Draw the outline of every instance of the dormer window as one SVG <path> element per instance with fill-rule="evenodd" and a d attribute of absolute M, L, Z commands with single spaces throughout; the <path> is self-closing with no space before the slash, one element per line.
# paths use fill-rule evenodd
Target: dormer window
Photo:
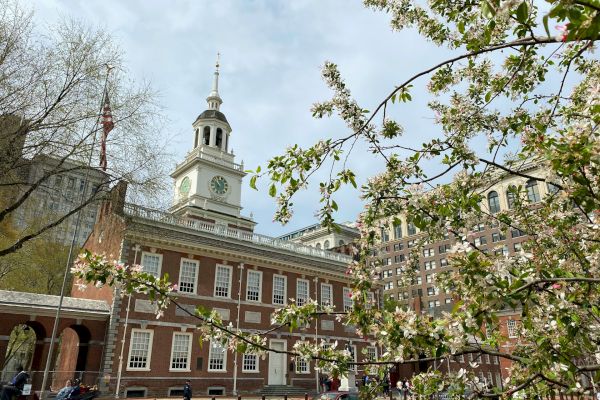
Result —
<path fill-rule="evenodd" d="M 209 126 L 205 126 L 203 132 L 203 144 L 206 145 L 210 145 L 210 128 Z"/>
<path fill-rule="evenodd" d="M 221 128 L 217 128 L 216 135 L 216 141 L 215 145 L 216 147 L 221 148 L 223 140 L 223 131 Z"/>

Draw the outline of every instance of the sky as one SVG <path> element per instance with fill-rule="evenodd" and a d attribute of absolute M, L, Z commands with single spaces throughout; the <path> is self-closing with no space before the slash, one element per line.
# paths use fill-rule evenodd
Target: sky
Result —
<path fill-rule="evenodd" d="M 332 94 L 320 77 L 321 67 L 326 60 L 336 63 L 354 96 L 362 107 L 373 110 L 395 86 L 415 73 L 444 59 L 443 51 L 426 42 L 413 31 L 392 32 L 387 14 L 367 9 L 358 0 L 188 0 L 29 0 L 22 0 L 35 11 L 34 22 L 40 27 L 50 26 L 63 18 L 72 18 L 108 31 L 123 51 L 129 75 L 137 81 L 148 80 L 159 94 L 159 102 L 168 121 L 163 134 L 174 139 L 169 142 L 176 162 L 182 160 L 193 145 L 192 121 L 207 108 L 205 99 L 210 91 L 217 51 L 221 54 L 219 92 L 224 102 L 221 107 L 233 130 L 230 142 L 239 164 L 243 161 L 245 169 L 254 169 L 259 165 L 265 167 L 269 158 L 283 153 L 286 147 L 296 143 L 306 147 L 320 139 L 346 135 L 350 132 L 339 118 L 319 120 L 313 118 L 310 111 L 312 103 L 329 99 Z M 275 236 L 318 222 L 315 213 L 319 209 L 317 185 L 311 186 L 296 197 L 294 217 L 285 227 L 272 221 L 276 203 L 268 195 L 266 182 L 259 181 L 259 192 L 250 188 L 248 176 L 244 181 L 242 195 L 242 215 L 251 215 L 258 224 L 255 232 Z M 390 111 L 404 117 L 408 142 L 423 143 L 431 125 L 432 115 L 426 107 L 425 80 L 416 85 L 413 95 L 415 102 Z M 383 165 L 367 153 L 364 146 L 358 146 L 348 162 L 359 177 L 359 184 L 383 169 Z M 362 208 L 359 191 L 346 189 L 336 198 L 341 210 L 336 215 L 336 221 L 355 221 Z"/>

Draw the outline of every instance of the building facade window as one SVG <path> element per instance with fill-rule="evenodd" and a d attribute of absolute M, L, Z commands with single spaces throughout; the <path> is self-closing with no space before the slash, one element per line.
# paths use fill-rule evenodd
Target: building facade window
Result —
<path fill-rule="evenodd" d="M 435 269 L 436 265 L 436 263 L 433 259 L 432 261 L 428 261 L 424 262 L 424 269 L 426 270 L 430 270 Z"/>
<path fill-rule="evenodd" d="M 326 250 L 330 248 L 330 244 L 329 240 L 325 240 L 324 245 L 323 249 L 324 248 Z"/>
<path fill-rule="evenodd" d="M 206 145 L 210 145 L 210 128 L 209 126 L 205 126 L 203 130 L 203 144 Z"/>
<path fill-rule="evenodd" d="M 392 290 L 394 287 L 393 281 L 389 281 L 391 282 L 386 282 L 384 285 L 384 290 Z"/>
<path fill-rule="evenodd" d="M 400 224 L 394 226 L 394 239 L 398 239 L 402 238 L 402 225 Z"/>
<path fill-rule="evenodd" d="M 253 302 L 261 302 L 262 271 L 248 270 L 247 275 L 247 281 L 246 300 Z"/>
<path fill-rule="evenodd" d="M 382 242 L 387 242 L 391 239 L 389 237 L 389 233 L 386 227 L 381 227 L 380 230 L 381 238 Z"/>
<path fill-rule="evenodd" d="M 382 271 L 382 277 L 385 278 L 389 278 L 393 276 L 393 270 L 389 269 L 391 270 L 386 270 Z"/>
<path fill-rule="evenodd" d="M 295 365 L 296 373 L 299 374 L 307 374 L 310 372 L 309 367 L 309 361 L 304 358 L 300 357 L 295 357 Z"/>
<path fill-rule="evenodd" d="M 499 212 L 500 212 L 501 208 L 500 207 L 500 201 L 498 193 L 496 191 L 492 191 L 490 192 L 489 192 L 487 197 L 488 201 L 488 205 L 489 211 L 491 214 L 495 214 Z"/>
<path fill-rule="evenodd" d="M 423 249 L 423 256 L 426 257 L 431 257 L 435 255 L 435 250 L 432 248 L 426 248 L 428 249 Z"/>
<path fill-rule="evenodd" d="M 184 293 L 196 294 L 196 285 L 198 273 L 199 266 L 199 262 L 194 260 L 186 259 L 182 259 L 180 264 L 179 285 L 178 291 Z"/>
<path fill-rule="evenodd" d="M 476 238 L 475 237 L 474 242 L 475 246 L 487 245 L 487 239 L 485 236 L 481 236 Z"/>
<path fill-rule="evenodd" d="M 495 243 L 506 239 L 505 235 L 503 233 L 499 232 L 496 232 L 492 233 L 492 242 Z"/>
<path fill-rule="evenodd" d="M 150 370 L 150 364 L 152 348 L 153 331 L 144 329 L 132 329 L 130 342 L 129 353 L 127 368 L 129 370 Z"/>
<path fill-rule="evenodd" d="M 439 249 L 439 253 L 442 254 L 446 253 L 450 250 L 452 246 L 449 244 L 443 244 L 445 245 L 440 245 L 438 251 Z"/>
<path fill-rule="evenodd" d="M 170 370 L 177 371 L 190 371 L 191 344 L 192 344 L 192 333 L 174 333 L 172 340 L 171 359 Z"/>
<path fill-rule="evenodd" d="M 343 291 L 343 308 L 345 312 L 348 312 L 352 310 L 353 304 L 353 300 L 351 296 L 352 292 L 352 289 L 344 286 Z"/>
<path fill-rule="evenodd" d="M 404 247 L 402 243 L 397 243 L 393 245 L 394 251 L 399 251 L 403 250 L 403 246 Z"/>
<path fill-rule="evenodd" d="M 160 254 L 145 252 L 143 252 L 142 255 L 141 263 L 143 271 L 157 278 L 160 278 L 161 267 L 162 263 L 162 255 Z"/>
<path fill-rule="evenodd" d="M 448 265 L 448 260 L 446 258 L 442 258 L 438 261 L 440 261 L 440 267 L 447 267 Z"/>
<path fill-rule="evenodd" d="M 211 341 L 209 348 L 209 354 L 208 371 L 226 371 L 226 357 L 227 355 L 225 347 L 220 343 Z"/>
<path fill-rule="evenodd" d="M 242 369 L 243 372 L 259 372 L 259 369 L 258 358 L 257 354 L 243 354 Z"/>
<path fill-rule="evenodd" d="M 308 301 L 309 295 L 309 284 L 308 280 L 302 279 L 297 279 L 296 286 L 296 302 L 298 306 L 303 306 Z"/>
<path fill-rule="evenodd" d="M 396 263 L 400 263 L 405 261 L 406 259 L 404 254 L 399 254 L 401 255 L 395 255 L 394 258 L 394 262 Z"/>
<path fill-rule="evenodd" d="M 506 192 L 507 200 L 507 204 L 509 209 L 513 209 L 515 207 L 517 198 L 517 190 L 516 186 L 512 185 L 511 185 Z"/>
<path fill-rule="evenodd" d="M 412 223 L 408 223 L 407 228 L 407 232 L 409 236 L 411 235 L 415 235 L 417 232 L 415 225 L 411 222 Z"/>
<path fill-rule="evenodd" d="M 224 298 L 230 298 L 231 294 L 232 267 L 224 265 L 217 265 L 215 275 L 215 283 L 214 296 Z"/>
<path fill-rule="evenodd" d="M 321 306 L 329 306 L 333 305 L 332 299 L 333 295 L 333 291 L 332 286 L 331 284 L 321 283 L 320 287 L 321 291 Z"/>
<path fill-rule="evenodd" d="M 531 203 L 536 203 L 540 201 L 541 200 L 540 196 L 538 183 L 536 180 L 530 179 L 527 183 L 526 185 L 528 200 Z"/>
<path fill-rule="evenodd" d="M 283 275 L 273 275 L 273 298 L 272 303 L 275 305 L 285 305 L 287 297 L 287 277 Z"/>
<path fill-rule="evenodd" d="M 513 320 L 511 319 L 507 321 L 507 329 L 508 337 L 511 338 L 516 338 L 517 336 L 517 324 L 516 320 Z"/>

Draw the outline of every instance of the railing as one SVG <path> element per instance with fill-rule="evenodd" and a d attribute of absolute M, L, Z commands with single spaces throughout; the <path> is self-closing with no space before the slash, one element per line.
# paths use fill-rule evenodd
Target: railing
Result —
<path fill-rule="evenodd" d="M 280 250 L 286 250 L 293 253 L 326 259 L 343 263 L 349 263 L 352 259 L 351 257 L 343 254 L 337 253 L 278 239 L 264 235 L 254 233 L 232 228 L 226 226 L 188 218 L 178 217 L 168 213 L 159 210 L 151 209 L 132 204 L 126 204 L 124 207 L 125 214 L 130 216 L 137 217 L 158 222 L 165 224 L 187 228 L 197 231 L 209 233 L 222 237 L 230 238 L 252 243 L 257 245 Z"/>
<path fill-rule="evenodd" d="M 238 164 L 210 154 L 204 152 L 202 147 L 197 147 L 188 153 L 184 161 L 176 165 L 176 168 L 178 168 L 185 163 L 193 159 L 197 158 L 204 159 L 235 170 L 239 171 L 243 171 L 243 164 Z M 229 154 L 227 153 L 221 153 L 224 154 Z"/>

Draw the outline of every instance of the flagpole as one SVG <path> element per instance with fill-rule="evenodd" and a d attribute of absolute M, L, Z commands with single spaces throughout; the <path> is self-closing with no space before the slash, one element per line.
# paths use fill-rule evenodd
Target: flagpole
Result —
<path fill-rule="evenodd" d="M 65 267 L 59 302 L 56 310 L 53 328 L 51 336 L 50 345 L 44 371 L 41 389 L 39 399 L 46 400 L 46 386 L 48 382 L 48 377 L 51 365 L 58 327 L 64 299 L 65 295 L 66 285 L 76 241 L 79 231 L 82 212 L 82 207 L 76 213 L 75 229 L 73 233 L 71 242 Z M 92 160 L 93 152 L 96 142 L 96 138 L 97 134 L 96 130 L 103 110 L 105 98 L 110 72 L 114 67 L 106 64 L 107 71 L 104 85 L 102 102 L 99 115 L 94 126 L 94 132 L 92 144 L 89 155 L 86 171 L 84 178 L 84 189 L 81 194 L 80 207 L 84 204 L 85 200 Z"/>

